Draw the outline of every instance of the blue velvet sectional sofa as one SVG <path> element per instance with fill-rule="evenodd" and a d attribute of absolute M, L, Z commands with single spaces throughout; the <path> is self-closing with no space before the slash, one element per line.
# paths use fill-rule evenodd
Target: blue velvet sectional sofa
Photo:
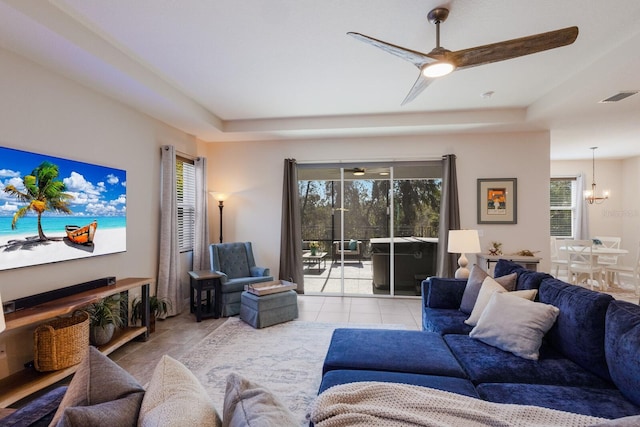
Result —
<path fill-rule="evenodd" d="M 517 273 L 516 290 L 538 289 L 537 301 L 559 307 L 559 313 L 554 324 L 544 337 L 538 360 L 529 360 L 491 346 L 469 336 L 471 328 L 463 322 L 469 316 L 459 310 L 467 280 L 432 278 L 423 281 L 423 331 L 336 329 L 323 365 L 323 377 L 319 393 L 335 385 L 361 381 L 378 381 L 402 383 L 430 387 L 474 397 L 493 402 L 538 406 L 611 419 L 640 415 L 640 305 L 614 300 L 611 296 L 560 281 L 545 273 L 534 272 L 507 261 L 500 261 L 495 268 L 495 277 Z"/>

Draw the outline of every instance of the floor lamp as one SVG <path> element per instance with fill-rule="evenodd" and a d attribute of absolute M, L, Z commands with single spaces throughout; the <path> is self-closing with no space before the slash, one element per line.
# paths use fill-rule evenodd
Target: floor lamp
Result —
<path fill-rule="evenodd" d="M 469 270 L 467 269 L 468 261 L 465 255 L 467 253 L 477 253 L 481 252 L 478 230 L 449 230 L 448 239 L 448 253 L 461 253 L 458 262 L 459 267 L 455 273 L 455 278 L 469 278 Z"/>
<path fill-rule="evenodd" d="M 226 194 L 217 192 L 211 192 L 210 194 L 218 201 L 218 205 L 220 213 L 220 235 L 219 239 L 221 244 L 223 241 L 223 215 L 224 201 L 226 198 Z"/>

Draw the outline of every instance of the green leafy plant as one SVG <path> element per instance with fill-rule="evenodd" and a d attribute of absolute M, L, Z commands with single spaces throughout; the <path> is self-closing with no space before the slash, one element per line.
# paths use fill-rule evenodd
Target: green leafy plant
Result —
<path fill-rule="evenodd" d="M 149 298 L 150 311 L 149 328 L 149 333 L 155 332 L 155 321 L 159 316 L 166 315 L 171 307 L 171 301 L 164 298 L 159 298 L 154 295 Z M 141 298 L 136 297 L 132 303 L 131 321 L 134 322 L 141 321 L 144 309 Z"/>
<path fill-rule="evenodd" d="M 488 250 L 490 255 L 502 255 L 502 244 L 501 242 L 493 241 L 491 242 L 491 246 Z"/>
<path fill-rule="evenodd" d="M 166 315 L 171 307 L 171 301 L 167 299 L 163 298 L 159 298 L 155 295 L 149 297 L 150 313 L 152 318 L 156 318 L 163 315 Z M 132 322 L 142 319 L 143 307 L 141 298 L 136 297 L 133 301 L 132 306 L 132 311 L 131 318 Z"/>
<path fill-rule="evenodd" d="M 4 189 L 5 192 L 15 197 L 26 205 L 21 207 L 14 213 L 11 225 L 13 230 L 17 228 L 18 220 L 31 211 L 36 213 L 37 217 L 37 224 L 39 240 L 41 241 L 50 240 L 44 235 L 42 224 L 42 214 L 47 211 L 53 211 L 68 214 L 72 213 L 69 205 L 74 196 L 69 193 L 65 193 L 66 187 L 62 180 L 57 179 L 59 172 L 58 166 L 47 161 L 45 161 L 35 168 L 30 175 L 26 175 L 23 179 L 24 191 L 12 185 L 7 185 Z"/>
<path fill-rule="evenodd" d="M 117 327 L 122 327 L 124 324 L 124 320 L 121 315 L 120 308 L 120 295 L 113 295 L 92 304 L 87 308 L 87 312 L 89 313 L 91 326 L 97 326 L 104 327 L 109 324 L 113 324 Z"/>

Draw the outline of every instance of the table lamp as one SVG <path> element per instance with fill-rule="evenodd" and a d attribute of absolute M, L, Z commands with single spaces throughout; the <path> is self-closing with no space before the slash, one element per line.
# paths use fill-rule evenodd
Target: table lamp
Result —
<path fill-rule="evenodd" d="M 458 260 L 459 267 L 455 273 L 455 278 L 469 278 L 469 271 L 467 268 L 468 261 L 465 255 L 467 253 L 477 253 L 481 252 L 478 230 L 449 230 L 448 239 L 448 253 L 459 253 L 461 254 Z"/>

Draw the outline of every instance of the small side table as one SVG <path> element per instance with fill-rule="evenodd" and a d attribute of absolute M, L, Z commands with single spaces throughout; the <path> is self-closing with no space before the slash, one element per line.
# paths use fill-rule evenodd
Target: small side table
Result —
<path fill-rule="evenodd" d="M 195 313 L 197 322 L 201 322 L 202 318 L 212 317 L 219 318 L 221 314 L 221 275 L 209 270 L 199 270 L 197 271 L 189 271 L 190 279 L 190 312 Z M 206 312 L 202 312 L 202 292 L 207 291 Z M 212 308 L 211 299 L 211 291 L 214 291 L 214 302 Z"/>
<path fill-rule="evenodd" d="M 526 268 L 530 270 L 537 271 L 537 266 L 542 258 L 538 257 L 530 256 L 506 255 L 491 255 L 482 253 L 478 253 L 476 257 L 478 265 L 483 265 L 486 261 L 487 270 L 485 270 L 493 276 L 493 272 L 491 264 L 496 263 L 501 259 L 507 260 L 521 265 Z"/>
<path fill-rule="evenodd" d="M 314 255 L 311 254 L 311 252 L 307 252 L 302 255 L 303 264 L 307 264 L 309 269 L 315 264 L 317 263 L 318 270 L 318 274 L 320 274 L 322 268 L 321 264 L 324 260 L 324 267 L 326 270 L 326 264 L 327 252 L 318 252 Z"/>

